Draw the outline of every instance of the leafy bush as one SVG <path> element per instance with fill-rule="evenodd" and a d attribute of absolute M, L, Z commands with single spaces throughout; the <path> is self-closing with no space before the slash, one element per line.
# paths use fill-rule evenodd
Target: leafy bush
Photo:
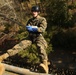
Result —
<path fill-rule="evenodd" d="M 23 58 L 26 58 L 27 62 L 26 60 L 27 63 L 33 63 L 31 64 L 38 63 L 39 63 L 39 59 L 37 49 L 35 45 L 36 44 L 32 44 L 29 48 L 20 52 L 19 51 L 19 55 Z"/>
<path fill-rule="evenodd" d="M 53 35 L 52 41 L 53 47 L 58 47 L 56 48 L 60 47 L 59 48 L 72 49 L 76 49 L 75 45 L 76 47 L 76 31 L 75 31 L 68 29 L 66 32 L 60 31 L 57 33 Z"/>

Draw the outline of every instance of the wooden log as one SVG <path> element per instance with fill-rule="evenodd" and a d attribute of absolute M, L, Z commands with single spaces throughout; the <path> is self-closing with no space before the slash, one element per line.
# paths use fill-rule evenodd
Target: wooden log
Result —
<path fill-rule="evenodd" d="M 3 63 L 5 68 L 5 70 L 13 72 L 20 74 L 27 75 L 55 75 L 53 74 L 40 73 L 31 72 L 30 70 L 18 67 L 6 64 Z"/>
<path fill-rule="evenodd" d="M 4 75 L 3 74 L 5 70 L 5 69 L 4 65 L 0 62 L 0 75 Z"/>
<path fill-rule="evenodd" d="M 12 72 L 6 71 L 2 74 L 5 75 L 21 75 L 13 72 Z"/>

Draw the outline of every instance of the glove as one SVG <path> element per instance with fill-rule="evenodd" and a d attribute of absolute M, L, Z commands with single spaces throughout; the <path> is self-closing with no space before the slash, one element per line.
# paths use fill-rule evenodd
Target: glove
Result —
<path fill-rule="evenodd" d="M 31 32 L 32 32 L 32 26 L 26 26 L 26 29 Z"/>
<path fill-rule="evenodd" d="M 37 26 L 26 26 L 26 29 L 31 32 L 37 32 L 38 28 Z"/>
<path fill-rule="evenodd" d="M 32 28 L 33 32 L 37 32 L 38 31 L 38 27 L 36 26 L 32 26 Z"/>

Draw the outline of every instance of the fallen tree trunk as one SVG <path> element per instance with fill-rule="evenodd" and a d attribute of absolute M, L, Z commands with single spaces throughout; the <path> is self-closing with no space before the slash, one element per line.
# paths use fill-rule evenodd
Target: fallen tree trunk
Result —
<path fill-rule="evenodd" d="M 5 68 L 5 70 L 17 73 L 25 75 L 53 75 L 55 74 L 51 74 L 39 73 L 31 72 L 30 70 L 18 67 L 14 66 L 13 66 L 6 64 L 3 63 Z"/>

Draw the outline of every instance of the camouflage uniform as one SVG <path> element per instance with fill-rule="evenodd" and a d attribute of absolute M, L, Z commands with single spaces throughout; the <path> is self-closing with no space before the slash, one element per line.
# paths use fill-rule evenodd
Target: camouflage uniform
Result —
<path fill-rule="evenodd" d="M 37 17 L 33 18 L 32 18 L 28 21 L 27 26 L 33 26 L 31 27 L 35 26 L 39 27 L 38 28 L 37 32 L 29 32 L 29 37 L 33 44 L 33 42 L 35 42 L 37 46 L 39 57 L 40 55 L 41 64 L 39 65 L 40 67 L 40 71 L 43 72 L 48 73 L 48 69 L 49 71 L 48 66 L 48 61 L 47 63 L 48 60 L 46 52 L 45 48 L 46 50 L 47 46 L 47 43 L 42 35 L 42 33 L 46 30 L 47 26 L 47 23 L 45 18 L 41 17 L 38 15 Z"/>
<path fill-rule="evenodd" d="M 43 60 L 48 60 L 47 57 L 46 50 L 45 50 L 47 47 L 47 43 L 42 35 L 42 33 L 46 30 L 47 24 L 46 19 L 42 17 L 39 16 L 39 15 L 35 18 L 31 18 L 27 23 L 27 25 L 31 25 L 39 27 L 38 28 L 38 32 L 34 33 L 36 32 L 29 32 L 29 34 L 28 38 L 29 36 L 28 40 L 24 40 L 17 44 L 11 49 L 7 50 L 7 54 L 8 52 L 9 56 L 12 56 L 16 54 L 20 51 L 25 49 L 33 43 L 37 43 L 36 44 L 38 51 L 38 53 L 40 57 L 41 62 Z M 4 59 L 8 57 L 6 53 L 6 55 Z"/>
<path fill-rule="evenodd" d="M 38 28 L 38 32 L 29 32 L 29 35 L 30 39 L 32 42 L 33 44 L 35 42 L 37 46 L 39 57 L 40 55 L 41 62 L 43 60 L 47 60 L 47 56 L 45 48 L 46 50 L 47 46 L 47 43 L 42 35 L 42 33 L 46 30 L 47 26 L 47 23 L 45 18 L 38 15 L 36 18 L 32 18 L 28 21 L 27 26 L 30 26 L 28 25 L 33 26 L 37 26 Z"/>
<path fill-rule="evenodd" d="M 33 32 L 29 32 L 28 40 L 24 40 L 20 42 L 20 43 L 16 45 L 11 49 L 10 49 L 7 51 L 10 56 L 17 54 L 18 52 L 26 48 L 32 44 L 30 43 L 36 43 L 36 44 L 40 58 L 41 61 L 45 59 L 47 60 L 47 56 L 45 48 L 46 50 L 47 46 L 47 43 L 42 35 L 42 34 L 45 30 L 47 26 L 47 23 L 45 18 L 38 16 L 35 18 L 31 18 L 27 23 L 27 25 L 31 25 L 39 27 L 38 28 L 38 32 L 34 33 L 36 32 L 31 33 Z"/>

